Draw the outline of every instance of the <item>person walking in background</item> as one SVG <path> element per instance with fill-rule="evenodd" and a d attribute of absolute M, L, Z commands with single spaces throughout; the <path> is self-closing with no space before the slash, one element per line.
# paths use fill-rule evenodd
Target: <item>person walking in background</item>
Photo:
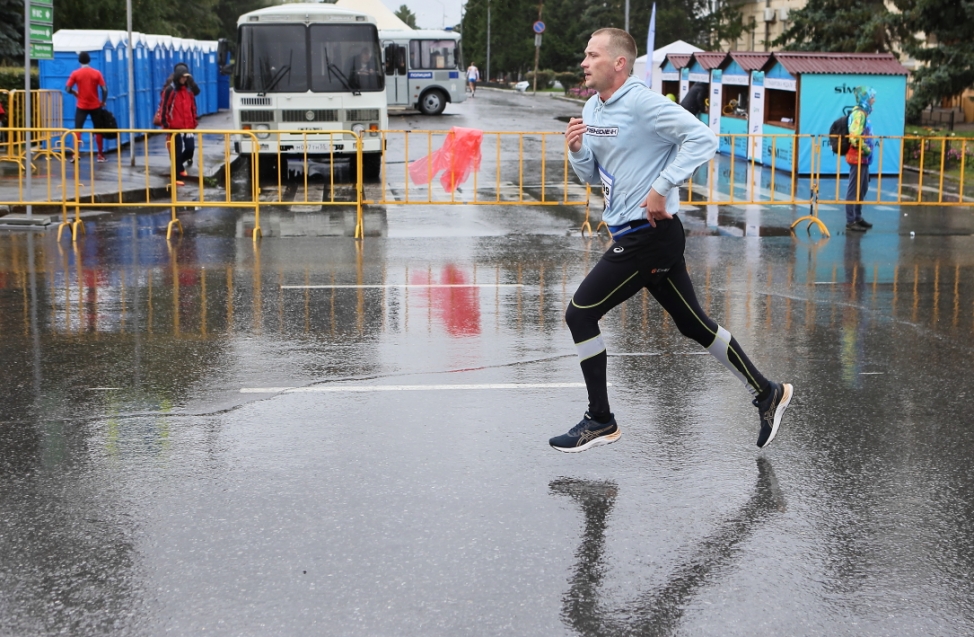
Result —
<path fill-rule="evenodd" d="M 708 95 L 709 89 L 709 84 L 705 82 L 696 82 L 689 90 L 687 94 L 679 104 L 696 117 L 697 117 L 706 110 L 709 105 Z"/>
<path fill-rule="evenodd" d="M 185 64 L 181 63 L 175 65 L 171 80 L 164 90 L 162 95 L 160 111 L 162 128 L 172 130 L 192 130 L 197 128 L 198 121 L 195 97 L 199 94 L 200 90 Z M 177 185 L 184 185 L 187 174 L 184 167 L 191 162 L 195 151 L 195 134 L 178 132 L 171 135 L 170 142 L 174 145 L 173 154 Z"/>
<path fill-rule="evenodd" d="M 607 388 L 607 351 L 598 323 L 606 313 L 645 288 L 666 311 L 683 335 L 696 341 L 746 386 L 759 412 L 758 447 L 763 448 L 773 440 L 794 392 L 791 384 L 772 382 L 759 372 L 730 332 L 707 316 L 698 303 L 685 260 L 685 232 L 679 217 L 679 188 L 697 168 L 714 157 L 719 142 L 713 132 L 684 108 L 655 92 L 630 74 L 636 57 L 636 41 L 622 29 L 598 29 L 590 38 L 582 64 L 586 86 L 597 91 L 586 103 L 581 119 L 571 118 L 566 133 L 569 159 L 576 174 L 585 183 L 601 184 L 605 207 L 603 217 L 615 242 L 580 284 L 566 310 L 566 321 L 574 340 L 588 394 L 588 409 L 582 420 L 565 434 L 549 439 L 553 449 L 574 453 L 617 440 L 622 434 L 610 409 Z"/>
<path fill-rule="evenodd" d="M 65 90 L 76 98 L 76 104 L 74 128 L 75 148 L 75 161 L 81 153 L 77 151 L 80 141 L 78 130 L 83 128 L 87 119 L 91 116 L 93 126 L 95 126 L 95 113 L 104 107 L 108 98 L 107 84 L 101 72 L 90 66 L 90 54 L 82 51 L 78 56 L 78 61 L 82 66 L 70 74 L 66 84 Z M 97 147 L 97 161 L 101 163 L 107 161 L 103 151 L 103 138 L 101 134 L 94 134 Z"/>
<path fill-rule="evenodd" d="M 846 195 L 846 200 L 857 203 L 846 203 L 846 231 L 863 232 L 874 226 L 862 218 L 862 202 L 868 190 L 870 181 L 870 166 L 872 162 L 874 142 L 870 118 L 876 94 L 875 90 L 869 87 L 858 86 L 853 91 L 856 104 L 848 118 L 850 148 L 845 156 L 850 169 Z"/>
<path fill-rule="evenodd" d="M 480 79 L 479 69 L 471 62 L 466 71 L 466 75 L 468 87 L 471 93 L 471 97 L 475 97 L 475 85 Z"/>

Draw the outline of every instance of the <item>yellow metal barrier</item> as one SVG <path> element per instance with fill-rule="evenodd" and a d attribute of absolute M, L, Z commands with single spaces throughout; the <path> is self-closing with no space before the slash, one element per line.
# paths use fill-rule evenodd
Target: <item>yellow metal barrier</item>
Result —
<path fill-rule="evenodd" d="M 82 231 L 81 210 L 132 207 L 171 209 L 166 238 L 183 229 L 178 210 L 203 207 L 249 208 L 254 210 L 253 240 L 262 236 L 261 209 L 289 207 L 293 211 L 316 212 L 330 206 L 356 207 L 355 238 L 364 237 L 363 205 L 488 205 L 585 206 L 582 234 L 592 233 L 589 217 L 592 190 L 574 177 L 563 133 L 485 132 L 481 138 L 479 163 L 466 174 L 456 169 L 461 158 L 449 157 L 439 176 L 433 174 L 433 155 L 450 141 L 451 131 L 376 131 L 386 149 L 379 163 L 363 153 L 362 138 L 352 131 L 205 130 L 173 131 L 195 136 L 197 148 L 194 177 L 182 180 L 176 173 L 173 146 L 165 143 L 172 131 L 126 129 L 136 141 L 136 166 L 132 167 L 121 152 L 110 154 L 108 164 L 98 164 L 92 146 L 77 154 L 58 144 L 32 150 L 36 180 L 30 198 L 24 193 L 25 128 L 11 127 L 3 144 L 4 156 L 19 156 L 20 176 L 16 189 L 0 183 L 0 204 L 55 208 L 62 214 L 59 234 L 69 227 L 75 240 Z M 756 148 L 764 157 L 774 157 L 777 168 L 723 154 L 697 171 L 685 189 L 685 205 L 772 205 L 809 206 L 809 213 L 794 220 L 792 230 L 805 222 L 830 235 L 817 213 L 819 204 L 841 205 L 858 202 L 868 204 L 966 206 L 974 202 L 974 191 L 965 184 L 968 156 L 974 156 L 974 145 L 962 138 L 917 136 L 874 138 L 877 175 L 864 196 L 846 197 L 848 167 L 843 157 L 822 150 L 829 143 L 826 136 L 792 135 L 726 135 L 722 148 Z M 32 138 L 43 140 L 61 139 L 71 132 L 64 127 L 32 127 Z M 891 143 L 901 160 L 892 176 L 882 161 Z M 797 174 L 797 155 L 808 152 L 811 157 L 809 174 Z M 247 184 L 232 188 L 231 163 L 245 172 Z M 889 179 L 896 179 L 894 194 Z"/>
<path fill-rule="evenodd" d="M 58 137 L 54 133 L 62 127 L 62 112 L 61 91 L 49 90 L 32 90 L 30 94 L 31 130 L 31 146 L 35 157 L 52 156 L 57 154 Z M 27 140 L 26 129 L 26 96 L 24 91 L 8 91 L 7 96 L 7 141 L 3 145 L 3 152 L 0 156 L 0 161 L 14 162 L 23 170 L 27 153 L 25 149 Z"/>
<path fill-rule="evenodd" d="M 586 206 L 586 219 L 581 229 L 591 231 L 588 215 L 590 187 L 578 183 L 568 161 L 568 151 L 563 132 L 524 133 L 520 132 L 483 132 L 480 147 L 479 169 L 472 169 L 467 180 L 455 183 L 462 162 L 475 160 L 449 155 L 450 164 L 440 173 L 435 173 L 434 154 L 452 141 L 449 136 L 456 134 L 448 130 L 389 130 L 381 132 L 385 153 L 382 158 L 380 187 L 374 196 L 365 200 L 365 204 L 396 205 L 522 205 L 545 206 Z M 418 162 L 425 162 L 426 181 L 413 181 L 409 168 Z"/>

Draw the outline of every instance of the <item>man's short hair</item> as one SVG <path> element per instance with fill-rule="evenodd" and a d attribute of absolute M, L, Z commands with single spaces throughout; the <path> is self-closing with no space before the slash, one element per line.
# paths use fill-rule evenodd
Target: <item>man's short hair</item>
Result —
<path fill-rule="evenodd" d="M 631 74 L 635 60 L 637 56 L 637 49 L 635 41 L 631 35 L 624 30 L 615 28 L 603 28 L 592 33 L 592 37 L 599 35 L 608 35 L 608 47 L 610 54 L 614 57 L 622 56 L 626 58 L 627 66 L 627 71 Z"/>
<path fill-rule="evenodd" d="M 80 52 L 78 56 L 78 62 L 81 64 L 90 64 L 90 56 L 88 52 Z"/>

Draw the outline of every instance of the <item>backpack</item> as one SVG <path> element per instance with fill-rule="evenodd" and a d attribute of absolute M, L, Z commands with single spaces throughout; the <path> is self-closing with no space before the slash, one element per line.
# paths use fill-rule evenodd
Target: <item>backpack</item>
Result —
<path fill-rule="evenodd" d="M 848 122 L 849 115 L 853 109 L 849 107 L 843 108 L 843 114 L 832 123 L 828 131 L 830 148 L 834 153 L 843 155 L 847 154 L 851 147 L 851 143 L 848 137 L 849 133 Z"/>

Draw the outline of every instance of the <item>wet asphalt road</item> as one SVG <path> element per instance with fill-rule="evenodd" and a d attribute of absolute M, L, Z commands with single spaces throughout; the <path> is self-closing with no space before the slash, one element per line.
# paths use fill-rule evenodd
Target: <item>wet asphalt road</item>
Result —
<path fill-rule="evenodd" d="M 624 434 L 618 443 L 577 455 L 555 453 L 546 440 L 575 424 L 585 408 L 584 388 L 563 313 L 574 289 L 607 244 L 578 236 L 579 210 L 392 206 L 369 212 L 373 234 L 360 243 L 321 228 L 347 228 L 348 212 L 296 213 L 282 221 L 292 232 L 252 244 L 232 211 L 187 212 L 185 237 L 166 246 L 165 215 L 122 213 L 92 221 L 76 248 L 49 233 L 0 233 L 0 338 L 3 396 L 0 402 L 0 635 L 954 635 L 974 633 L 974 487 L 970 365 L 974 341 L 974 241 L 969 209 L 885 209 L 866 212 L 876 229 L 819 241 L 784 235 L 792 210 L 721 211 L 721 217 L 760 226 L 759 236 L 736 237 L 701 211 L 687 210 L 688 260 L 703 308 L 733 333 L 766 376 L 794 383 L 797 396 L 772 447 L 756 451 L 757 416 L 746 391 L 725 369 L 681 336 L 649 297 L 637 296 L 604 319 L 613 407 Z M 517 115 L 538 127 L 573 107 L 484 92 L 474 102 L 451 107 L 443 126 Z"/>

